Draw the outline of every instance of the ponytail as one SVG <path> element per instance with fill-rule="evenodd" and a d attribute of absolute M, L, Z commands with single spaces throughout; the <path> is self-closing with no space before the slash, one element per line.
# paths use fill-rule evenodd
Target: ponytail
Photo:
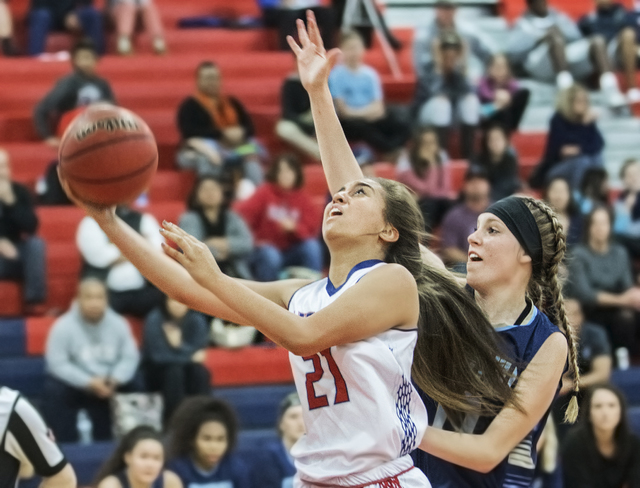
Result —
<path fill-rule="evenodd" d="M 573 329 L 566 316 L 565 306 L 559 278 L 559 270 L 566 251 L 566 240 L 562 225 L 553 210 L 541 201 L 528 197 L 523 199 L 534 216 L 542 237 L 543 255 L 542 269 L 538 275 L 532 275 L 529 286 L 529 295 L 535 305 L 549 317 L 551 321 L 559 327 L 565 335 L 568 342 L 570 367 L 574 376 L 574 390 L 563 420 L 568 423 L 575 423 L 579 412 L 577 396 L 580 390 L 580 373 L 578 363 L 577 338 Z"/>
<path fill-rule="evenodd" d="M 420 211 L 413 197 L 404 185 L 385 179 L 376 179 L 385 191 L 385 220 L 398 230 L 399 238 L 386 249 L 385 262 L 401 264 L 412 273 L 418 286 L 420 309 L 417 344 L 414 353 L 412 376 L 415 383 L 428 395 L 445 409 L 450 419 L 459 419 L 459 413 L 473 413 L 481 415 L 496 415 L 506 403 L 519 408 L 515 392 L 509 385 L 508 372 L 497 358 L 503 356 L 497 337 L 491 325 L 470 294 L 460 287 L 446 271 L 423 263 L 419 245 L 424 233 L 424 222 Z"/>

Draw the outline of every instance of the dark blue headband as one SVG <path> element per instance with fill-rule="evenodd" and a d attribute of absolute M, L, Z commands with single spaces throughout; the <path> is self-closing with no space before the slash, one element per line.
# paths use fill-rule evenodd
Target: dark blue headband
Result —
<path fill-rule="evenodd" d="M 486 211 L 493 214 L 502 220 L 532 260 L 532 265 L 534 272 L 538 271 L 543 261 L 543 256 L 542 241 L 539 229 L 534 216 L 531 211 L 522 198 L 512 196 L 503 199 L 491 205 Z"/>

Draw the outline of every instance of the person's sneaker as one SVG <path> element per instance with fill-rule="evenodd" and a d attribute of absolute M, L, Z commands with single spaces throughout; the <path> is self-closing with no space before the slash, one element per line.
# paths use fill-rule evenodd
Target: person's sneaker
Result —
<path fill-rule="evenodd" d="M 606 101 L 609 107 L 613 108 L 617 108 L 622 107 L 628 104 L 628 100 L 622 92 L 618 90 L 608 90 L 605 94 Z"/>
<path fill-rule="evenodd" d="M 162 38 L 158 37 L 153 40 L 153 48 L 154 52 L 158 55 L 162 55 L 166 53 L 167 49 L 165 40 Z"/>
<path fill-rule="evenodd" d="M 558 89 L 562 90 L 570 88 L 574 83 L 573 77 L 570 72 L 566 71 L 562 71 L 557 74 L 556 80 L 556 84 Z"/>
<path fill-rule="evenodd" d="M 117 50 L 118 54 L 123 55 L 128 55 L 132 54 L 132 44 L 130 38 L 126 36 L 120 36 L 117 41 Z"/>
<path fill-rule="evenodd" d="M 638 88 L 632 88 L 627 91 L 627 99 L 630 104 L 640 103 L 640 89 Z"/>

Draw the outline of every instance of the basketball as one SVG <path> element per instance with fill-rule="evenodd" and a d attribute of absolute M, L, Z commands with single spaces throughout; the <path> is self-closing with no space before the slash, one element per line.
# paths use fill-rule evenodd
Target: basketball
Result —
<path fill-rule="evenodd" d="M 90 107 L 76 118 L 67 129 L 61 141 L 59 152 L 59 164 L 62 177 L 66 180 L 76 196 L 82 200 L 100 205 L 110 205 L 130 203 L 147 189 L 157 168 L 158 160 L 158 152 L 154 136 L 147 124 L 139 116 L 128 110 L 108 104 L 97 104 Z"/>

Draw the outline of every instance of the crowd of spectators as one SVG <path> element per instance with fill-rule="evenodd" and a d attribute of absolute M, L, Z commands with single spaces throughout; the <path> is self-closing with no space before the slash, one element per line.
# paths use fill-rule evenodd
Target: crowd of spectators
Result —
<path fill-rule="evenodd" d="M 640 15 L 608 0 L 595 0 L 594 11 L 576 22 L 543 0 L 527 0 L 527 11 L 514 23 L 503 52 L 457 14 L 454 0 L 436 0 L 433 21 L 416 29 L 413 46 L 416 92 L 410 105 L 402 108 L 385 102 L 380 74 L 364 62 L 367 42 L 357 30 L 336 33 L 335 11 L 316 2 L 260 1 L 265 25 L 279 29 L 281 46 L 306 7 L 314 7 L 327 45 L 337 44 L 344 54 L 330 75 L 329 86 L 342 127 L 366 175 L 374 174 L 373 160 L 394 163 L 394 177 L 412 189 L 423 213 L 431 245 L 451 269 L 464 273 L 470 234 L 489 203 L 519 192 L 536 195 L 551 205 L 564 229 L 568 256 L 563 266 L 567 313 L 580 339 L 579 363 L 585 389 L 581 425 L 569 433 L 559 422 L 544 438 L 549 453 L 555 437 L 560 438 L 566 487 L 587 485 L 576 481 L 600 476 L 602 487 L 622 486 L 615 477 L 640 478 L 639 444 L 627 425 L 624 397 L 607 383 L 613 368 L 626 368 L 625 357 L 637 358 L 640 321 L 640 161 L 636 156 L 625 161 L 620 171 L 621 192 L 610 190 L 604 157 L 605 141 L 590 101 L 589 83 L 595 78 L 607 104 L 615 109 L 640 101 L 636 75 Z M 229 481 L 233 487 L 251 486 L 251 470 L 233 452 L 238 427 L 230 407 L 208 396 L 212 378 L 205 364 L 213 320 L 163 295 L 126 260 L 91 218 L 85 217 L 77 228 L 76 241 L 84 264 L 76 301 L 55 323 L 46 345 L 46 417 L 61 442 L 78 440 L 75 416 L 60 413 L 86 410 L 92 421 L 94 440 L 111 438 L 110 397 L 125 391 L 159 391 L 164 401 L 163 421 L 173 440 L 168 452 L 152 454 L 168 463 L 184 486 Z M 308 96 L 295 69 L 282 81 L 280 117 L 273 132 L 295 152 L 269 155 L 257 137 L 253 119 L 242 100 L 223 91 L 223 70 L 214 61 L 204 60 L 194 68 L 195 86 L 175 111 L 180 143 L 175 156 L 177 170 L 194 172 L 195 182 L 178 223 L 183 229 L 206 243 L 226 275 L 269 282 L 289 275 L 296 266 L 321 274 L 326 264 L 321 238 L 319 204 L 304 190 L 304 163 L 317 164 L 320 158 Z M 99 56 L 106 50 L 101 15 L 90 2 L 33 0 L 29 16 L 28 55 L 42 54 L 49 30 L 77 31 L 90 38 L 77 42 L 71 53 L 73 72 L 60 80 L 33 110 L 34 123 L 41 140 L 55 148 L 72 117 L 94 102 L 117 103 L 109 82 L 97 74 Z M 36 236 L 38 221 L 29 189 L 11 180 L 9 153 L 0 149 L 0 280 L 23 281 L 25 311 L 37 313 L 46 299 L 44 242 Z M 532 92 L 517 79 L 525 76 L 554 84 L 558 90 L 556 110 L 550 119 L 543 156 L 528 179 L 522 179 L 520 158 L 510 139 L 520 126 Z M 159 14 L 152 0 L 112 0 L 106 13 L 115 21 L 118 54 L 132 54 L 135 16 L 140 12 L 156 53 L 167 51 Z M 278 481 L 294 475 L 288 451 L 304 430 L 297 396 L 284 401 L 277 426 L 282 440 L 267 448 L 260 461 Z M 125 471 L 135 473 L 130 463 L 143 440 L 153 452 L 154 432 L 135 430 L 116 453 L 120 460 L 98 480 L 104 488 L 116 488 Z M 125 222 L 160 249 L 157 219 L 131 202 L 115 210 Z M 0 0 L 0 46 L 5 55 L 17 54 L 7 4 Z M 567 373 L 553 417 L 561 420 L 574 379 Z M 123 315 L 145 320 L 140 353 Z M 469 161 L 460 192 L 455 192 L 452 168 L 457 158 Z M 613 71 L 623 70 L 624 90 Z"/>

